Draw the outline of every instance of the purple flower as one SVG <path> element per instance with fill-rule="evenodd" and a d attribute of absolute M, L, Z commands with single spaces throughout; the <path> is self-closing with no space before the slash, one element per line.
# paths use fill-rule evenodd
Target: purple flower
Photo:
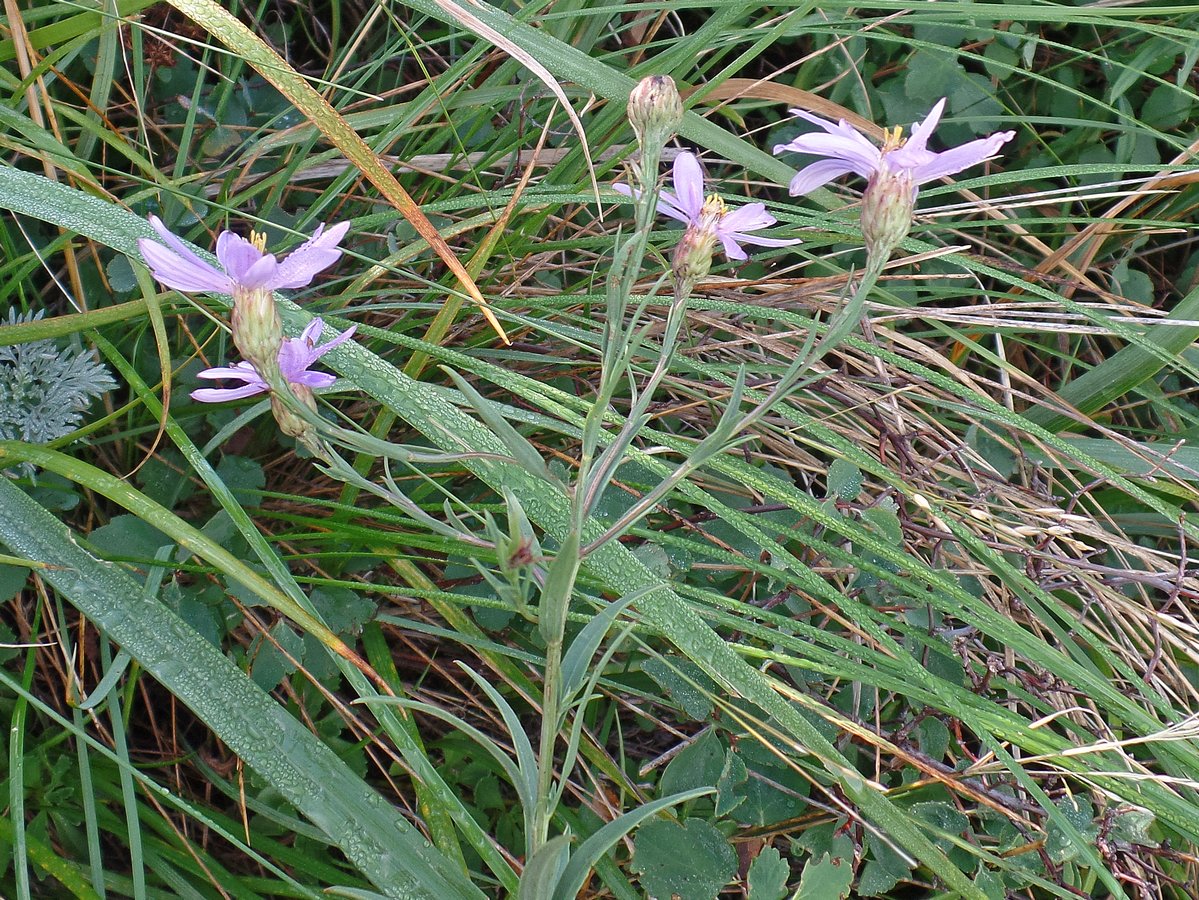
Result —
<path fill-rule="evenodd" d="M 769 247 L 783 247 L 800 243 L 800 239 L 779 239 L 755 236 L 746 233 L 773 226 L 778 220 L 767 212 L 763 203 L 755 202 L 740 207 L 730 212 L 723 210 L 723 204 L 719 204 L 720 212 L 715 220 L 714 231 L 729 259 L 741 261 L 748 258 L 740 243 Z M 699 227 L 705 217 L 704 176 L 697 158 L 691 152 L 683 152 L 676 157 L 673 167 L 673 185 L 676 193 L 661 191 L 657 204 L 657 211 L 692 227 Z M 640 194 L 628 185 L 618 183 L 613 186 L 616 191 L 626 196 L 635 196 Z M 709 213 L 715 204 L 708 204 Z"/>
<path fill-rule="evenodd" d="M 920 185 L 961 171 L 995 156 L 1001 147 L 1015 136 L 1015 131 L 1000 132 L 939 153 L 927 150 L 927 143 L 940 119 L 947 101 L 943 97 L 923 121 L 913 125 L 910 137 L 905 142 L 900 138 L 898 129 L 889 133 L 881 150 L 842 119 L 835 124 L 799 109 L 791 109 L 792 113 L 820 127 L 824 131 L 800 135 L 788 143 L 776 145 L 773 152 L 794 151 L 828 158 L 805 166 L 790 182 L 789 193 L 794 196 L 805 194 L 842 175 L 852 172 L 872 181 L 879 175 L 903 177 L 911 182 L 913 202 Z"/>
<path fill-rule="evenodd" d="M 278 352 L 278 363 L 280 371 L 289 384 L 313 389 L 327 387 L 335 382 L 336 377 L 329 373 L 310 371 L 310 367 L 324 354 L 350 338 L 355 331 L 354 325 L 321 346 L 316 345 L 325 324 L 318 316 L 308 324 L 299 338 L 285 338 Z M 203 388 L 192 391 L 190 396 L 200 402 L 222 402 L 251 396 L 269 391 L 270 387 L 250 362 L 241 361 L 231 366 L 209 368 L 198 373 L 197 377 L 207 379 L 235 379 L 244 382 L 243 386 L 232 388 Z"/>
<path fill-rule="evenodd" d="M 309 284 L 315 275 L 337 261 L 342 253 L 337 246 L 348 231 L 350 222 L 341 222 L 326 229 L 322 223 L 310 239 L 280 262 L 273 254 L 266 253 L 261 239 L 248 240 L 229 231 L 222 231 L 216 242 L 216 256 L 223 269 L 218 269 L 195 254 L 153 214 L 148 221 L 167 246 L 148 239 L 139 239 L 137 244 L 154 277 L 168 287 L 185 292 L 207 292 L 229 294 L 252 290 L 270 291 L 303 287 Z"/>

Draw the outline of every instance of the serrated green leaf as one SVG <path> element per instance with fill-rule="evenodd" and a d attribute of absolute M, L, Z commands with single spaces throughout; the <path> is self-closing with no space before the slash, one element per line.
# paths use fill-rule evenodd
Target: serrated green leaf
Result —
<path fill-rule="evenodd" d="M 378 606 L 375 601 L 359 592 L 337 586 L 325 586 L 313 590 L 310 599 L 314 607 L 332 631 L 340 635 L 357 634 L 361 632 L 363 626 L 373 618 L 378 611 Z"/>
<path fill-rule="evenodd" d="M 0 564 L 0 603 L 6 603 L 22 590 L 28 578 L 29 569 L 23 567 L 5 564 Z"/>
<path fill-rule="evenodd" d="M 913 804 L 910 810 L 914 816 L 941 831 L 954 835 L 963 833 L 969 826 L 969 819 L 954 806 L 946 801 L 930 801 Z"/>
<path fill-rule="evenodd" d="M 717 797 L 715 813 L 718 817 L 726 816 L 746 800 L 742 787 L 748 776 L 748 770 L 740 755 L 730 748 L 725 755 L 724 763 L 717 784 Z"/>
<path fill-rule="evenodd" d="M 737 794 L 745 799 L 732 812 L 733 819 L 743 825 L 764 826 L 798 817 L 807 810 L 807 797 L 811 788 L 810 781 L 792 768 L 762 764 L 776 761 L 773 757 L 753 759 L 753 745 L 747 746 L 744 741 L 739 749 L 748 769 L 748 778 L 737 790 Z M 758 757 L 766 757 L 767 753 L 763 751 Z"/>
<path fill-rule="evenodd" d="M 866 839 L 870 850 L 870 857 L 862 868 L 858 879 L 857 888 L 860 895 L 866 897 L 878 896 L 890 890 L 902 880 L 910 875 L 913 867 L 909 861 L 897 851 L 892 843 L 877 833 L 871 832 Z"/>
<path fill-rule="evenodd" d="M 852 863 L 848 857 L 832 856 L 824 854 L 819 859 L 810 860 L 804 868 L 795 900 L 844 900 L 849 894 L 854 875 Z"/>
<path fill-rule="evenodd" d="M 160 548 L 175 544 L 172 539 L 137 516 L 129 514 L 121 514 L 113 517 L 108 523 L 93 530 L 88 537 L 88 542 L 100 552 L 112 557 L 128 559 L 153 559 Z"/>
<path fill-rule="evenodd" d="M 217 473 L 241 505 L 248 508 L 257 507 L 261 501 L 261 493 L 266 483 L 265 473 L 259 463 L 248 458 L 235 455 L 225 455 L 221 459 L 216 467 Z"/>
<path fill-rule="evenodd" d="M 975 884 L 986 894 L 987 900 L 1005 900 L 1009 896 L 1007 888 L 1001 875 L 995 872 L 985 869 L 980 869 L 975 878 Z"/>
<path fill-rule="evenodd" d="M 1117 811 L 1112 820 L 1110 832 L 1112 840 L 1125 845 L 1157 846 L 1159 842 L 1154 840 L 1149 834 L 1149 830 L 1155 823 L 1156 817 L 1151 811 L 1134 807 L 1127 807 Z"/>
<path fill-rule="evenodd" d="M 669 796 L 640 806 L 604 825 L 582 843 L 572 856 L 559 882 L 552 900 L 575 900 L 583 886 L 588 873 L 615 844 L 648 818 L 674 805 L 686 802 L 710 792 L 706 788 L 682 794 Z"/>
<path fill-rule="evenodd" d="M 703 787 L 712 787 L 717 783 L 725 764 L 725 748 L 713 729 L 709 729 L 697 739 L 688 745 L 671 760 L 662 776 L 659 789 L 662 794 L 677 793 Z"/>
<path fill-rule="evenodd" d="M 303 661 L 304 644 L 302 638 L 285 622 L 279 621 L 270 630 L 270 639 L 264 636 L 255 645 L 250 673 L 256 684 L 265 691 L 272 691 L 289 675 L 296 671 L 297 665 Z"/>
<path fill-rule="evenodd" d="M 643 825 L 635 837 L 632 870 L 640 875 L 642 885 L 649 897 L 655 900 L 713 900 L 724 886 L 735 876 L 737 859 L 725 836 L 707 821 L 689 818 L 683 825 L 667 820 L 655 820 Z"/>
<path fill-rule="evenodd" d="M 778 850 L 773 847 L 766 847 L 758 855 L 750 866 L 747 875 L 748 889 L 748 900 L 782 900 L 787 894 L 787 882 L 790 876 L 790 865 L 781 856 Z"/>
<path fill-rule="evenodd" d="M 918 723 L 915 730 L 917 745 L 922 753 L 936 761 L 940 761 L 944 759 L 948 749 L 951 735 L 948 728 L 939 718 L 927 717 Z"/>
<path fill-rule="evenodd" d="M 1084 848 L 1090 848 L 1099 832 L 1099 827 L 1095 820 L 1094 807 L 1085 797 L 1074 796 L 1064 798 L 1055 804 L 1067 824 L 1077 832 L 1077 837 L 1052 821 L 1047 829 L 1045 847 L 1046 851 L 1055 862 L 1061 863 L 1075 859 L 1083 852 Z"/>
<path fill-rule="evenodd" d="M 852 463 L 843 459 L 836 459 L 830 466 L 827 474 L 828 496 L 836 495 L 840 500 L 848 502 L 857 498 L 861 491 L 863 480 L 863 475 L 860 469 Z"/>

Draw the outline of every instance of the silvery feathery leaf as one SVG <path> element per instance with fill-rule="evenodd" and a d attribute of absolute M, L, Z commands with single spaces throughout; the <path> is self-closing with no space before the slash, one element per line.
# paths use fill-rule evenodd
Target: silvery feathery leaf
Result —
<path fill-rule="evenodd" d="M 40 443 L 50 442 L 71 432 L 80 424 L 83 414 L 95 398 L 117 386 L 105 366 L 94 359 L 91 351 L 79 348 L 60 349 L 52 339 L 45 339 L 0 347 L 0 439 Z M 41 318 L 42 312 L 21 314 L 10 308 L 5 324 L 13 325 Z"/>

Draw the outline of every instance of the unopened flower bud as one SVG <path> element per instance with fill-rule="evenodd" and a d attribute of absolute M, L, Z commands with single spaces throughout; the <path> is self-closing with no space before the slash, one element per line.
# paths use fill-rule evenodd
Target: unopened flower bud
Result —
<path fill-rule="evenodd" d="M 682 101 L 672 78 L 664 75 L 654 75 L 642 79 L 630 94 L 627 110 L 627 116 L 640 144 L 643 148 L 652 144 L 659 148 L 663 147 L 674 135 L 683 118 L 684 112 Z"/>
<path fill-rule="evenodd" d="M 718 195 L 713 194 L 707 198 L 695 220 L 686 228 L 675 249 L 672 260 L 672 269 L 678 284 L 691 286 L 708 274 L 716 244 L 719 237 L 717 227 L 727 210 L 723 201 Z"/>

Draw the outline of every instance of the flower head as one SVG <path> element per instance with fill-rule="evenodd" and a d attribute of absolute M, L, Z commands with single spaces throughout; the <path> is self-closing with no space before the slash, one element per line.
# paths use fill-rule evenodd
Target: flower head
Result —
<path fill-rule="evenodd" d="M 341 222 L 326 229 L 322 223 L 311 238 L 281 261 L 265 250 L 264 239 L 252 233 L 250 241 L 227 230 L 218 236 L 215 250 L 220 269 L 203 260 L 167 229 L 158 217 L 151 215 L 148 221 L 167 246 L 145 238 L 137 240 L 139 251 L 150 267 L 154 277 L 168 287 L 185 292 L 205 292 L 235 294 L 239 289 L 270 291 L 308 286 L 316 274 L 335 263 L 341 255 L 338 245 L 349 229 L 350 222 Z"/>
<path fill-rule="evenodd" d="M 713 203 L 705 204 L 703 172 L 697 159 L 692 153 L 682 152 L 675 158 L 672 176 L 674 192 L 661 191 L 657 204 L 657 211 L 684 223 L 690 227 L 699 227 L 702 221 L 709 223 L 729 259 L 740 261 L 748 258 L 741 243 L 770 247 L 790 246 L 799 243 L 799 239 L 779 239 L 756 236 L 747 233 L 772 226 L 778 220 L 766 212 L 765 205 L 759 202 L 750 203 L 729 212 L 720 202 L 718 212 L 713 213 Z M 613 189 L 628 197 L 640 194 L 628 185 L 616 184 Z"/>
<path fill-rule="evenodd" d="M 726 207 L 719 195 L 712 194 L 704 202 L 696 219 L 688 224 L 675 247 L 672 259 L 672 269 L 677 285 L 685 285 L 688 293 L 696 282 L 708 275 L 715 246 L 719 237 L 719 224 L 726 213 Z"/>
<path fill-rule="evenodd" d="M 942 152 L 927 150 L 927 144 L 943 113 L 946 100 L 941 99 L 924 120 L 913 125 L 909 138 L 902 140 L 897 129 L 889 134 L 881 150 L 844 120 L 834 123 L 798 109 L 790 110 L 796 115 L 818 126 L 824 131 L 800 135 L 788 143 L 774 146 L 774 154 L 790 151 L 828 157 L 803 168 L 790 182 L 789 193 L 794 196 L 807 193 L 842 175 L 852 172 L 868 179 L 874 179 L 881 174 L 903 176 L 910 180 L 913 200 L 920 185 L 961 171 L 995 156 L 1003 145 L 1015 136 L 1015 131 L 1000 132 Z"/>
<path fill-rule="evenodd" d="M 353 326 L 322 345 L 316 345 L 325 324 L 318 316 L 310 322 L 299 337 L 284 339 L 279 349 L 277 363 L 283 378 L 292 386 L 313 389 L 327 387 L 335 382 L 336 376 L 309 369 L 324 354 L 348 340 L 356 330 Z M 270 391 L 269 383 L 250 362 L 242 361 L 230 366 L 209 368 L 198 373 L 197 377 L 205 379 L 235 379 L 243 382 L 243 386 L 231 388 L 201 388 L 191 392 L 191 398 L 201 402 L 220 402 L 252 396 Z"/>
<path fill-rule="evenodd" d="M 282 325 L 272 294 L 274 290 L 304 287 L 321 271 L 336 262 L 342 253 L 338 245 L 350 226 L 346 221 L 327 229 L 319 225 L 311 238 L 281 261 L 265 250 L 265 235 L 252 232 L 249 240 L 226 230 L 218 236 L 215 253 L 222 268 L 216 268 L 194 253 L 154 215 L 148 221 L 167 246 L 148 239 L 139 239 L 138 247 L 156 279 L 168 287 L 185 292 L 201 291 L 229 294 L 234 298 L 231 320 L 233 342 L 252 371 L 262 372 L 274 366 L 283 345 Z"/>

